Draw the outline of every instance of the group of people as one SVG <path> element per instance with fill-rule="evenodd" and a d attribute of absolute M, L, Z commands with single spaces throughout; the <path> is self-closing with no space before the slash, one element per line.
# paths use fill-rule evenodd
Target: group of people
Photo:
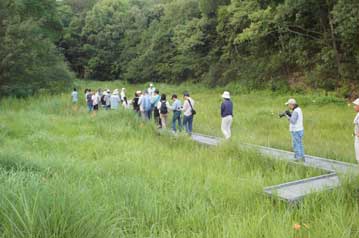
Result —
<path fill-rule="evenodd" d="M 121 105 L 126 109 L 132 108 L 135 113 L 145 121 L 149 121 L 153 119 L 157 127 L 161 129 L 171 128 L 173 132 L 181 132 L 183 128 L 191 136 L 193 129 L 193 121 L 196 114 L 195 103 L 188 92 L 183 92 L 183 103 L 177 94 L 174 94 L 170 97 L 171 103 L 168 99 L 166 94 L 160 94 L 159 90 L 151 83 L 146 90 L 135 92 L 134 98 L 132 100 L 128 100 L 126 96 L 126 89 L 122 88 L 121 93 L 117 88 L 112 92 L 108 89 L 103 91 L 99 89 L 93 92 L 90 88 L 85 90 L 85 98 L 88 111 L 96 113 L 100 108 L 107 110 L 115 110 L 119 109 Z M 222 126 L 222 131 L 226 139 L 231 138 L 231 129 L 233 114 L 233 106 L 229 92 L 224 92 L 222 96 L 224 100 L 221 106 Z M 78 102 L 78 93 L 75 87 L 72 93 L 72 102 L 77 105 Z M 170 113 L 172 113 L 172 117 L 170 120 Z"/>
<path fill-rule="evenodd" d="M 130 109 L 132 104 L 133 111 L 147 122 L 153 118 L 158 128 L 166 129 L 169 125 L 169 120 L 170 112 L 172 112 L 171 128 L 173 132 L 181 131 L 184 127 L 187 133 L 191 135 L 193 130 L 193 121 L 196 114 L 195 106 L 195 102 L 187 91 L 183 95 L 183 103 L 175 93 L 171 97 L 172 104 L 168 100 L 166 94 L 160 94 L 159 90 L 151 83 L 148 89 L 143 91 L 137 91 L 131 101 L 127 99 L 125 87 L 120 92 L 117 88 L 112 92 L 108 89 L 104 91 L 100 89 L 94 92 L 90 89 L 85 89 L 85 96 L 87 107 L 89 112 L 96 111 L 101 107 L 107 110 L 111 109 L 116 111 L 121 105 L 126 109 Z M 295 160 L 300 161 L 305 161 L 305 156 L 303 142 L 304 133 L 303 118 L 303 114 L 302 110 L 297 103 L 295 99 L 291 98 L 284 104 L 288 106 L 289 110 L 284 113 L 288 120 Z M 220 108 L 222 121 L 221 129 L 225 139 L 231 139 L 231 130 L 233 118 L 233 105 L 229 91 L 225 91 L 222 95 L 223 101 Z M 356 160 L 359 162 L 359 98 L 353 102 L 355 110 L 357 114 L 354 120 L 354 134 L 355 140 L 354 144 Z M 72 103 L 78 104 L 78 93 L 76 87 L 72 93 Z"/>

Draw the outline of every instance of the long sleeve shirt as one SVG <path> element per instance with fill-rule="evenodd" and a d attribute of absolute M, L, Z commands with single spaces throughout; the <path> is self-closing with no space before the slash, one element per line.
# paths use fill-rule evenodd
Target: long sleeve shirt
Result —
<path fill-rule="evenodd" d="M 224 101 L 221 106 L 221 117 L 223 118 L 229 116 L 233 116 L 233 105 L 231 100 L 224 100 Z"/>

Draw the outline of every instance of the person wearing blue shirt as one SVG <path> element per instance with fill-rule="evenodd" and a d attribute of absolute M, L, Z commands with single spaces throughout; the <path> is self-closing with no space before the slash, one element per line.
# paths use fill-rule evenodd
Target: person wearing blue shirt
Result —
<path fill-rule="evenodd" d="M 141 108 L 141 112 L 144 120 L 150 120 L 151 118 L 152 105 L 151 104 L 151 98 L 148 94 L 147 89 L 146 91 L 145 89 L 144 94 L 139 100 L 139 103 Z"/>
<path fill-rule="evenodd" d="M 232 102 L 230 98 L 230 93 L 226 91 L 222 94 L 223 102 L 221 106 L 221 114 L 222 120 L 221 129 L 224 136 L 226 140 L 230 139 L 231 135 L 231 129 L 233 118 L 233 106 Z"/>
<path fill-rule="evenodd" d="M 182 104 L 180 100 L 179 100 L 177 95 L 175 93 L 172 97 L 173 102 L 174 101 L 171 108 L 173 112 L 172 124 L 172 128 L 173 132 L 176 132 L 177 130 L 177 121 L 178 123 L 178 128 L 181 133 L 182 127 L 181 118 Z"/>

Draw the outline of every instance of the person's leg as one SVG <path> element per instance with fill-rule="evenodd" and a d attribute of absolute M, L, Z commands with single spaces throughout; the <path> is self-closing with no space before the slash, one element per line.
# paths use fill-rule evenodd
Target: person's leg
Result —
<path fill-rule="evenodd" d="M 176 112 L 173 112 L 172 123 L 172 129 L 175 133 L 176 131 L 176 126 L 177 116 Z"/>
<path fill-rule="evenodd" d="M 226 140 L 227 138 L 228 134 L 227 136 L 226 125 L 226 118 L 223 118 L 222 116 L 221 126 L 221 130 Z"/>
<path fill-rule="evenodd" d="M 300 131 L 299 133 L 298 131 L 299 141 L 299 153 L 300 159 L 304 159 L 305 158 L 304 147 L 303 143 L 304 131 Z"/>
<path fill-rule="evenodd" d="M 180 133 L 182 130 L 181 113 L 181 112 L 176 112 L 178 113 L 178 117 L 177 121 L 178 119 L 178 125 Z"/>
<path fill-rule="evenodd" d="M 188 125 L 188 130 L 190 135 L 192 135 L 193 127 L 193 118 L 194 118 L 192 114 L 189 118 Z"/>
<path fill-rule="evenodd" d="M 166 114 L 161 114 L 161 118 L 162 128 L 165 129 L 167 128 L 167 121 L 168 115 Z"/>
<path fill-rule="evenodd" d="M 300 159 L 300 137 L 298 133 L 299 132 L 292 132 L 292 138 L 293 146 L 293 150 L 295 154 L 295 159 L 298 160 Z"/>
<path fill-rule="evenodd" d="M 232 138 L 231 137 L 231 128 L 233 120 L 233 118 L 234 117 L 230 116 L 229 115 L 226 127 L 227 135 L 228 135 L 228 139 Z"/>
<path fill-rule="evenodd" d="M 187 133 L 189 133 L 188 122 L 188 116 L 184 116 L 183 123 L 184 128 Z"/>
<path fill-rule="evenodd" d="M 356 135 L 355 137 L 354 147 L 355 149 L 355 154 L 357 162 L 359 163 L 359 139 Z"/>

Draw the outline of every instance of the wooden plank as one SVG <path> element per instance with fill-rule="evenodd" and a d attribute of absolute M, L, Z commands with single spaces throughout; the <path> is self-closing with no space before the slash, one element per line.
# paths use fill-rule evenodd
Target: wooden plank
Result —
<path fill-rule="evenodd" d="M 277 197 L 290 203 L 299 201 L 306 196 L 313 193 L 316 193 L 328 190 L 331 190 L 340 186 L 340 182 L 339 178 L 336 173 L 331 173 L 333 174 L 324 175 L 296 181 L 291 182 L 273 186 L 265 188 L 264 192 L 270 196 Z"/>

